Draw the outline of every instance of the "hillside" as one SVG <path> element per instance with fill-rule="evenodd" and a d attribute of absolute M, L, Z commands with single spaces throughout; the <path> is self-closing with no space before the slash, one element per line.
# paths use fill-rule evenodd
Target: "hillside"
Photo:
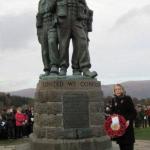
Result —
<path fill-rule="evenodd" d="M 12 95 L 13 95 L 25 97 L 29 97 L 33 98 L 34 97 L 35 89 L 33 88 L 28 88 L 30 89 L 25 89 L 12 92 L 9 93 Z"/>
<path fill-rule="evenodd" d="M 122 83 L 126 90 L 127 94 L 132 96 L 133 97 L 137 97 L 139 99 L 146 98 L 150 98 L 150 80 L 146 80 L 148 81 L 132 81 L 124 82 Z M 32 97 L 33 99 L 35 90 L 34 88 L 29 88 L 31 89 L 26 89 L 12 92 L 9 94 L 14 95 L 16 95 L 26 97 Z M 112 95 L 112 91 L 113 85 L 102 85 L 102 89 L 104 93 L 104 96 L 110 96 Z"/>
<path fill-rule="evenodd" d="M 150 80 L 146 80 L 148 81 L 132 81 L 124 82 L 121 84 L 125 87 L 126 91 L 127 94 L 132 96 L 133 97 L 137 97 L 139 99 L 146 98 L 150 98 Z M 104 92 L 104 96 L 108 96 L 113 94 L 112 93 L 113 85 L 103 85 L 102 88 Z"/>

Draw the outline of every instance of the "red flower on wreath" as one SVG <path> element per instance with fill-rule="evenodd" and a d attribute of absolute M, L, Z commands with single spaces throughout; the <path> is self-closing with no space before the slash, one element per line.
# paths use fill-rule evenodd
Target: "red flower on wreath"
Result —
<path fill-rule="evenodd" d="M 110 116 L 105 120 L 104 125 L 104 127 L 106 134 L 112 138 L 122 136 L 125 132 L 127 127 L 126 123 L 126 119 L 122 116 L 117 114 L 114 114 Z M 118 117 L 119 122 L 119 126 L 118 124 L 113 130 L 112 125 L 112 118 L 114 117 Z"/>

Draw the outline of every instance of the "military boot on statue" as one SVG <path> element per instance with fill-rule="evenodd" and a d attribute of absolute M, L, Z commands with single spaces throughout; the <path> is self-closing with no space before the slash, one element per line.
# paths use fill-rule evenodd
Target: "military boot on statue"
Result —
<path fill-rule="evenodd" d="M 78 76 L 82 75 L 82 73 L 80 69 L 73 69 L 73 75 Z"/>
<path fill-rule="evenodd" d="M 39 79 L 40 78 L 41 80 L 41 78 L 49 75 L 51 73 L 49 71 L 45 71 L 45 73 L 40 75 Z"/>
<path fill-rule="evenodd" d="M 82 70 L 83 72 L 83 76 L 85 76 L 91 78 L 95 78 L 97 76 L 97 72 L 96 71 L 92 71 L 92 72 L 87 68 L 86 68 Z"/>
<path fill-rule="evenodd" d="M 59 74 L 61 76 L 66 76 L 67 72 L 67 68 L 65 67 L 61 67 Z"/>
<path fill-rule="evenodd" d="M 51 76 L 56 75 L 60 74 L 59 73 L 59 68 L 56 66 L 52 66 L 51 69 L 50 74 Z"/>

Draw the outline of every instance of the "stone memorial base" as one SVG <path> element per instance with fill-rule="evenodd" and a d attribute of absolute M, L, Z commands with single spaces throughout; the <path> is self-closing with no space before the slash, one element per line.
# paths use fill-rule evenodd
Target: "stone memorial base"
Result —
<path fill-rule="evenodd" d="M 31 150 L 111 150 L 111 144 L 108 140 L 107 137 L 98 137 L 100 138 L 95 138 L 79 139 L 70 140 L 66 139 L 65 140 L 61 139 L 57 140 L 51 139 L 39 139 L 33 138 L 32 141 Z"/>
<path fill-rule="evenodd" d="M 68 79 L 69 78 L 55 79 L 41 79 L 38 84 L 36 90 L 35 98 L 36 98 L 34 107 L 35 111 L 35 117 L 34 130 L 32 135 L 30 136 L 31 140 L 31 150 L 111 150 L 111 142 L 105 134 L 103 128 L 104 117 L 103 108 L 104 104 L 103 99 L 103 95 L 101 90 L 101 86 L 100 82 L 95 79 L 90 79 L 82 77 L 78 79 L 74 78 Z"/>

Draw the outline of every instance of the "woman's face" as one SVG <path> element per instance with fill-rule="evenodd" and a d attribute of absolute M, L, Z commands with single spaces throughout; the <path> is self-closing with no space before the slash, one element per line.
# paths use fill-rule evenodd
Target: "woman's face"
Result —
<path fill-rule="evenodd" d="M 114 88 L 114 92 L 116 96 L 121 96 L 123 93 L 123 91 L 121 87 L 119 86 L 115 86 Z"/>

